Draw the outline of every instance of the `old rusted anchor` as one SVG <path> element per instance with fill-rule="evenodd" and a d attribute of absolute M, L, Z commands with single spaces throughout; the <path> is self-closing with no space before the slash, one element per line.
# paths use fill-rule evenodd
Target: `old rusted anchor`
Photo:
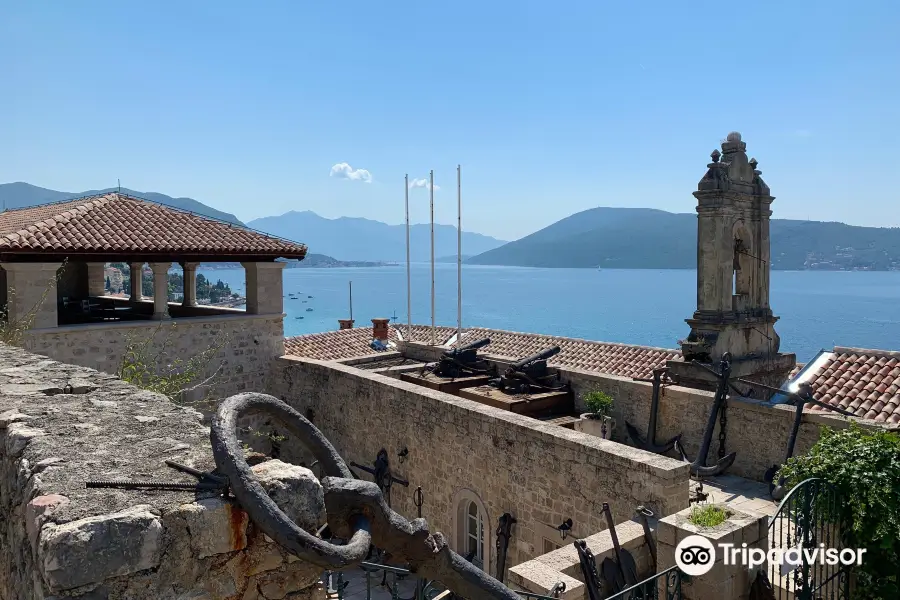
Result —
<path fill-rule="evenodd" d="M 218 472 L 225 476 L 237 501 L 258 528 L 293 555 L 325 570 L 339 570 L 353 567 L 364 561 L 372 544 L 409 565 L 410 571 L 422 577 L 439 582 L 459 596 L 489 600 L 521 600 L 519 595 L 450 549 L 442 534 L 429 532 L 425 519 L 408 520 L 388 507 L 381 491 L 375 483 L 353 479 L 349 469 L 334 447 L 316 427 L 298 412 L 273 396 L 257 393 L 244 393 L 227 398 L 220 404 L 211 426 L 210 438 Z M 236 433 L 237 420 L 243 415 L 263 413 L 281 422 L 286 430 L 305 446 L 319 462 L 325 476 L 322 480 L 329 529 L 337 539 L 348 540 L 344 545 L 336 545 L 302 529 L 288 517 L 267 494 L 248 465 Z"/>
<path fill-rule="evenodd" d="M 789 399 L 788 403 L 795 407 L 795 414 L 784 460 L 783 465 L 793 456 L 797 438 L 802 421 L 804 408 L 807 403 L 813 404 L 846 417 L 853 417 L 857 415 L 817 400 L 813 396 L 811 385 L 807 382 L 800 383 L 796 393 L 754 382 L 738 379 L 739 382 L 758 387 L 774 393 L 786 395 Z M 784 476 L 779 477 L 778 482 L 774 482 L 775 474 L 779 471 L 780 465 L 774 465 L 765 472 L 765 480 L 769 483 L 771 496 L 773 500 L 779 501 L 783 499 L 786 493 Z"/>
<path fill-rule="evenodd" d="M 681 433 L 661 445 L 656 443 L 656 433 L 660 394 L 662 378 L 667 372 L 666 368 L 653 369 L 653 379 L 639 378 L 633 378 L 634 381 L 651 382 L 653 383 L 649 420 L 646 439 L 642 437 L 636 427 L 626 421 L 625 425 L 629 436 L 637 447 L 655 453 L 662 454 L 672 450 L 681 437 Z"/>
<path fill-rule="evenodd" d="M 695 365 L 705 369 L 714 375 L 718 380 L 716 395 L 709 416 L 702 443 L 697 457 L 694 461 L 690 461 L 681 446 L 680 439 L 674 445 L 684 461 L 690 463 L 690 473 L 696 477 L 706 477 L 720 475 L 733 464 L 736 457 L 735 452 L 722 456 L 714 466 L 706 466 L 706 460 L 710 448 L 717 417 L 725 404 L 729 387 L 729 381 L 731 366 L 731 353 L 725 353 L 720 362 L 720 371 L 715 370 L 701 363 L 694 361 Z"/>

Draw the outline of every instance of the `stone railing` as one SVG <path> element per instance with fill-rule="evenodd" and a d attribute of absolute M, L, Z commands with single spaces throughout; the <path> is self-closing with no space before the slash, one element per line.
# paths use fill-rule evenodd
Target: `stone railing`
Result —
<path fill-rule="evenodd" d="M 196 481 L 165 466 L 166 458 L 207 472 L 214 467 L 207 428 L 201 425 L 199 413 L 90 369 L 63 364 L 0 345 L 0 599 L 33 600 L 76 598 L 96 600 L 256 599 L 265 600 L 325 598 L 319 582 L 321 570 L 288 555 L 259 532 L 240 508 L 217 494 L 86 489 L 86 480 L 148 479 L 189 483 Z M 321 486 L 307 469 L 272 460 L 257 464 L 253 470 L 277 504 L 301 526 L 310 530 L 324 522 L 324 498 Z"/>

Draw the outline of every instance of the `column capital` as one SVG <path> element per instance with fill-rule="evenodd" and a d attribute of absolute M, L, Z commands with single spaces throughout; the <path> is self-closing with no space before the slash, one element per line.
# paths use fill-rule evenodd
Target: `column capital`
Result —
<path fill-rule="evenodd" d="M 33 272 L 56 271 L 64 264 L 61 262 L 44 263 L 30 262 L 0 262 L 0 267 L 7 271 L 24 272 Z"/>
<path fill-rule="evenodd" d="M 283 262 L 268 261 L 264 262 L 241 262 L 241 265 L 246 269 L 254 268 L 258 270 L 265 269 L 284 269 L 287 263 Z"/>
<path fill-rule="evenodd" d="M 192 262 L 182 261 L 178 264 L 185 270 L 195 270 L 202 264 L 199 262 Z"/>
<path fill-rule="evenodd" d="M 166 273 L 170 270 L 172 266 L 172 262 L 151 262 L 149 264 L 151 269 L 154 273 L 161 272 Z"/>

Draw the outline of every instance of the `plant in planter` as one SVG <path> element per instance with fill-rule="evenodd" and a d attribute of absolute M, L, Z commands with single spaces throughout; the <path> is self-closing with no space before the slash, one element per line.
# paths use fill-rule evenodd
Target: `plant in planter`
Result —
<path fill-rule="evenodd" d="M 594 390 L 589 392 L 583 397 L 584 403 L 588 412 L 581 415 L 581 427 L 577 428 L 581 431 L 607 439 L 611 438 L 612 432 L 615 427 L 615 421 L 612 417 L 612 410 L 614 402 L 613 398 L 604 392 L 599 390 Z"/>

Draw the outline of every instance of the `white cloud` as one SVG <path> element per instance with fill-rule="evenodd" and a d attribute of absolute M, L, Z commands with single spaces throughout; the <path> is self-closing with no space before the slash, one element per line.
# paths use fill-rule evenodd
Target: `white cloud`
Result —
<path fill-rule="evenodd" d="M 409 181 L 409 189 L 422 188 L 429 189 L 429 180 L 424 178 L 420 179 L 413 179 Z M 440 190 L 440 186 L 435 184 L 433 189 L 436 191 Z"/>
<path fill-rule="evenodd" d="M 368 170 L 362 169 L 353 169 L 348 163 L 344 162 L 336 164 L 331 167 L 330 174 L 331 177 L 335 177 L 342 178 L 354 181 L 362 181 L 368 183 L 372 183 L 372 175 Z"/>

